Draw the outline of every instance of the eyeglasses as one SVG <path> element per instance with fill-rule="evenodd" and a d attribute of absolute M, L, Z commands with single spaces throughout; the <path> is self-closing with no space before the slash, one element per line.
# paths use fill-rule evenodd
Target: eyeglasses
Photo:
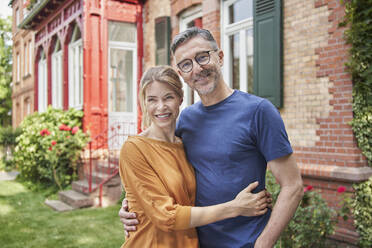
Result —
<path fill-rule="evenodd" d="M 204 51 L 197 54 L 196 55 L 194 58 L 195 61 L 200 65 L 207 65 L 210 61 L 210 53 L 213 52 L 217 51 L 219 49 L 215 49 L 217 50 Z M 182 72 L 186 73 L 190 72 L 193 68 L 193 63 L 192 59 L 186 59 L 177 64 L 178 67 Z"/>

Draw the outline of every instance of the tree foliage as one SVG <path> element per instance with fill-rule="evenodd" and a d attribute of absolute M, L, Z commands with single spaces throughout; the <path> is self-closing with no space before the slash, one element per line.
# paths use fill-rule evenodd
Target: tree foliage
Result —
<path fill-rule="evenodd" d="M 12 105 L 11 96 L 12 68 L 12 58 L 11 35 L 11 21 L 10 17 L 4 18 L 0 17 L 0 124 L 3 126 L 9 125 L 11 122 L 10 110 Z"/>

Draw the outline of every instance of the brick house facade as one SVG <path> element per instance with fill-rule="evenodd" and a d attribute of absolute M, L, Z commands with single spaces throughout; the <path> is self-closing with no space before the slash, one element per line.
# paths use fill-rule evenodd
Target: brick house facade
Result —
<path fill-rule="evenodd" d="M 26 116 L 30 114 L 34 111 L 34 72 L 33 74 L 34 66 L 33 60 L 34 38 L 34 32 L 29 30 L 20 29 L 18 26 L 25 15 L 27 14 L 28 10 L 24 5 L 24 1 L 20 0 L 12 0 L 13 14 L 12 30 L 13 50 L 13 66 L 12 101 L 12 121 L 13 127 L 18 126 L 24 118 Z"/>
<path fill-rule="evenodd" d="M 320 190 L 330 206 L 337 207 L 338 200 L 337 189 L 341 185 L 352 191 L 351 184 L 367 180 L 372 174 L 372 170 L 359 149 L 350 125 L 353 116 L 352 107 L 352 79 L 345 66 L 348 56 L 348 47 L 343 38 L 344 29 L 338 26 L 344 15 L 345 11 L 339 0 L 273 0 L 268 2 L 268 6 L 276 10 L 280 17 L 279 40 L 272 42 L 281 51 L 278 58 L 280 71 L 275 78 L 280 81 L 276 93 L 280 91 L 278 104 L 304 180 L 305 185 L 311 185 Z M 97 55 L 102 65 L 94 65 L 89 69 L 84 64 L 84 80 L 91 80 L 90 88 L 94 85 L 106 85 L 108 81 L 108 55 L 101 52 L 109 46 L 86 45 L 97 37 L 108 39 L 101 32 L 107 32 L 107 20 L 114 19 L 118 20 L 125 15 L 125 4 L 137 4 L 137 13 L 132 21 L 137 25 L 137 57 L 136 85 L 142 73 L 142 62 L 144 70 L 160 62 L 172 64 L 172 60 L 167 49 L 170 41 L 178 32 L 190 26 L 201 26 L 211 31 L 225 54 L 224 77 L 231 87 L 254 93 L 260 86 L 255 79 L 257 70 L 256 66 L 261 58 L 256 55 L 263 51 L 255 49 L 257 45 L 256 20 L 259 7 L 266 14 L 271 10 L 259 5 L 264 1 L 210 0 L 170 0 L 122 1 L 117 0 L 101 1 L 85 0 L 82 12 L 89 21 L 82 28 L 85 48 L 84 52 L 95 52 L 83 58 L 88 60 Z M 84 121 L 85 128 L 96 128 L 95 133 L 101 132 L 107 125 L 107 88 L 102 88 L 104 93 L 91 89 L 89 93 L 84 90 L 84 97 L 91 97 L 91 104 L 84 105 L 82 110 L 90 116 Z M 335 239 L 355 244 L 357 238 L 351 220 L 338 224 Z M 16 102 L 22 102 L 20 93 L 25 84 L 14 83 L 13 103 L 13 123 L 18 124 L 19 110 Z M 21 32 L 17 33 L 13 27 L 15 54 L 23 47 Z M 198 96 L 185 87 L 185 105 L 198 101 Z M 139 124 L 141 115 L 137 104 L 137 115 Z M 13 5 L 14 11 L 20 0 L 14 0 Z M 122 10 L 115 14 L 114 8 Z M 92 34 L 83 34 L 90 29 Z M 28 35 L 33 36 L 32 32 L 26 31 Z M 109 3 L 102 6 L 98 2 Z M 28 77 L 31 82 L 34 77 Z"/>

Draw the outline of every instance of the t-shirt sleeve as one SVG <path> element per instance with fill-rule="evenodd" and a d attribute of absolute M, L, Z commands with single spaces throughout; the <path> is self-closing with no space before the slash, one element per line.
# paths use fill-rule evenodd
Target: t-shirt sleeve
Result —
<path fill-rule="evenodd" d="M 265 99 L 258 105 L 255 115 L 254 121 L 256 137 L 258 148 L 265 158 L 267 162 L 290 154 L 293 152 L 292 148 L 288 139 L 288 136 L 282 119 L 279 112 L 271 102 Z"/>
<path fill-rule="evenodd" d="M 124 187 L 130 188 L 132 193 L 145 212 L 153 224 L 164 231 L 180 230 L 189 228 L 191 212 L 191 206 L 183 206 L 176 204 L 174 199 L 169 194 L 154 170 L 152 169 L 151 164 L 148 163 L 136 144 L 130 142 L 126 142 L 121 150 L 120 157 L 120 174 Z"/>

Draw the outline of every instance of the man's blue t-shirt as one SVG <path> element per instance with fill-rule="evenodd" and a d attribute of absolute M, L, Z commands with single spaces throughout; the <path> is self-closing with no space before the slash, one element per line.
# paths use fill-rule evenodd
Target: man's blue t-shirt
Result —
<path fill-rule="evenodd" d="M 265 188 L 265 175 L 268 161 L 290 154 L 292 151 L 283 122 L 277 109 L 267 100 L 239 91 L 234 91 L 232 95 L 217 104 L 205 107 L 199 102 L 182 111 L 177 126 L 176 135 L 182 138 L 187 156 L 195 170 L 197 187 L 196 200 L 196 206 L 207 206 L 230 201 L 243 189 L 254 181 L 258 181 L 259 185 L 253 192 L 258 192 Z M 201 248 L 216 248 L 253 247 L 256 240 L 264 228 L 270 216 L 271 210 L 264 215 L 256 217 L 245 217 L 241 216 L 221 221 L 197 228 Z"/>

